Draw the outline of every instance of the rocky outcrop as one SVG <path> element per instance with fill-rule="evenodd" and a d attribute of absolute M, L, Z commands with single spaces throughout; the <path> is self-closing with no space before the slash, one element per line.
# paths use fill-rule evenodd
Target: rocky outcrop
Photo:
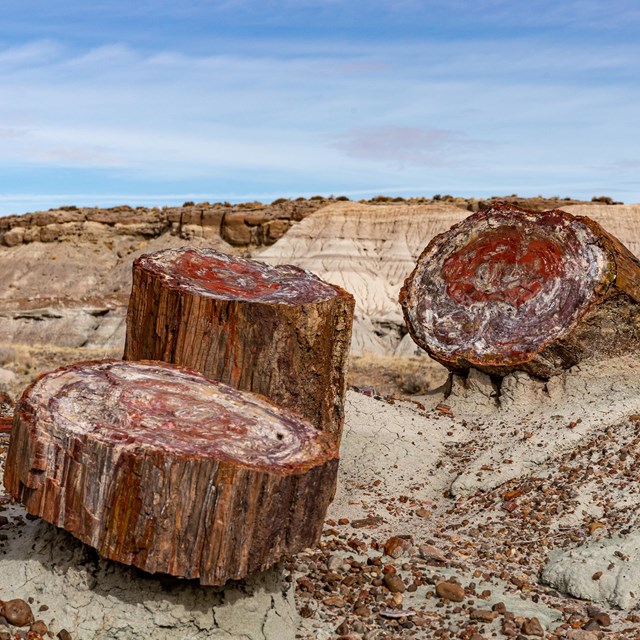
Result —
<path fill-rule="evenodd" d="M 107 209 L 66 207 L 54 210 L 0 218 L 0 342 L 103 349 L 110 353 L 121 350 L 124 344 L 126 307 L 131 287 L 131 267 L 133 260 L 142 254 L 160 249 L 187 245 L 215 248 L 228 253 L 239 253 L 258 245 L 273 243 L 292 225 L 323 205 L 323 200 L 282 201 L 269 205 L 250 203 L 238 205 L 200 203 L 168 208 L 147 209 L 124 206 Z"/>
<path fill-rule="evenodd" d="M 59 347 L 84 347 L 89 349 L 120 350 L 124 342 L 126 323 L 126 310 L 121 307 L 112 309 L 101 307 L 89 308 L 45 308 L 16 311 L 0 312 L 0 342 L 30 344 L 49 344 Z"/>
<path fill-rule="evenodd" d="M 297 201 L 281 200 L 269 206 L 258 202 L 233 205 L 226 203 L 186 203 L 181 207 L 148 208 L 123 206 L 108 209 L 67 207 L 17 216 L 0 217 L 0 244 L 9 247 L 36 242 L 48 243 L 82 239 L 88 242 L 103 241 L 124 236 L 134 236 L 151 239 L 167 233 L 187 241 L 197 238 L 222 238 L 233 246 L 255 246 L 272 244 L 285 234 L 293 223 L 302 219 L 324 205 L 324 200 L 304 200 Z"/>

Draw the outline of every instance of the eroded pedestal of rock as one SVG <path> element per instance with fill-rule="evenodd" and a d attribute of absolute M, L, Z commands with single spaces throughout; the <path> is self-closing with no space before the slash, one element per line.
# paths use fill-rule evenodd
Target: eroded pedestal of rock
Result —
<path fill-rule="evenodd" d="M 3 483 L 10 494 L 25 504 L 28 511 L 67 531 L 98 550 L 102 556 L 149 571 L 199 579 L 202 584 L 218 585 L 267 568 L 287 555 L 317 543 L 327 508 L 334 494 L 337 469 L 337 450 L 331 440 L 298 415 L 278 407 L 261 397 L 216 383 L 195 372 L 156 362 L 97 361 L 73 365 L 44 375 L 26 390 L 17 407 Z"/>

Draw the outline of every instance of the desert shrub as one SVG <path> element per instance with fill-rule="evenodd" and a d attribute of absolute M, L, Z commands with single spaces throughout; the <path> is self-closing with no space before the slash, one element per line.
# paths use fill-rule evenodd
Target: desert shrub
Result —
<path fill-rule="evenodd" d="M 371 197 L 371 202 L 391 202 L 392 198 L 388 196 L 380 195 L 379 195 L 372 198 Z"/>
<path fill-rule="evenodd" d="M 441 194 L 436 194 L 431 198 L 436 201 L 440 201 L 442 198 Z"/>
<path fill-rule="evenodd" d="M 183 203 L 182 207 L 188 207 L 195 206 L 195 203 L 192 201 L 187 201 Z"/>
<path fill-rule="evenodd" d="M 590 200 L 595 203 L 600 203 L 609 205 L 613 205 L 614 203 L 613 199 L 611 197 L 605 196 L 594 197 Z"/>
<path fill-rule="evenodd" d="M 273 205 L 277 205 L 289 202 L 289 199 L 285 198 L 279 198 L 270 203 Z"/>
<path fill-rule="evenodd" d="M 310 200 L 314 200 L 316 201 L 321 200 L 325 200 L 325 197 L 320 195 L 315 195 L 310 198 Z"/>
<path fill-rule="evenodd" d="M 341 196 L 335 197 L 336 201 L 350 201 L 350 198 L 344 195 L 339 195 Z"/>

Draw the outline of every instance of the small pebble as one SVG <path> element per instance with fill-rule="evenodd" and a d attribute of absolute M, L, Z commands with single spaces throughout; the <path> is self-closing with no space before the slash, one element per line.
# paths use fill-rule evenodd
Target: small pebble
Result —
<path fill-rule="evenodd" d="M 465 596 L 464 588 L 459 584 L 447 581 L 443 581 L 436 585 L 436 593 L 440 598 L 452 601 L 453 602 L 461 602 L 464 600 Z"/>
<path fill-rule="evenodd" d="M 34 617 L 31 608 L 28 603 L 21 599 L 15 599 L 4 602 L 2 609 L 2 614 L 10 624 L 18 627 L 22 627 L 30 624 L 34 621 Z"/>

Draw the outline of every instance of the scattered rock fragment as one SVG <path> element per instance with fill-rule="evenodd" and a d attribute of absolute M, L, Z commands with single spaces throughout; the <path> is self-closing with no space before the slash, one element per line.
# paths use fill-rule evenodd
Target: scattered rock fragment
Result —
<path fill-rule="evenodd" d="M 492 622 L 496 618 L 498 614 L 497 612 L 484 609 L 472 609 L 470 613 L 470 619 L 478 621 L 488 623 Z"/>
<path fill-rule="evenodd" d="M 41 620 L 36 620 L 30 627 L 30 631 L 31 631 L 40 635 L 43 636 L 48 633 L 48 626 Z"/>
<path fill-rule="evenodd" d="M 18 627 L 22 627 L 31 624 L 34 620 L 33 614 L 31 608 L 28 603 L 21 599 L 13 599 L 8 601 L 3 602 L 0 612 L 5 619 L 11 624 Z"/>
<path fill-rule="evenodd" d="M 465 597 L 465 592 L 463 587 L 457 583 L 448 581 L 444 581 L 436 584 L 436 593 L 441 599 L 445 599 L 454 602 L 462 602 Z"/>
<path fill-rule="evenodd" d="M 444 563 L 448 563 L 448 559 L 440 550 L 433 546 L 428 544 L 424 544 L 418 546 L 419 553 L 421 558 L 428 561 L 435 561 Z"/>
<path fill-rule="evenodd" d="M 384 584 L 391 593 L 404 593 L 406 588 L 404 583 L 402 579 L 398 574 L 394 573 L 389 573 L 384 576 L 383 580 Z"/>
<path fill-rule="evenodd" d="M 395 559 L 405 555 L 408 555 L 412 547 L 413 541 L 412 536 L 395 536 L 390 538 L 385 542 L 384 549 L 385 554 Z"/>
<path fill-rule="evenodd" d="M 524 635 L 531 636 L 544 637 L 544 630 L 540 622 L 537 617 L 531 617 L 533 618 L 527 619 L 523 622 L 521 630 Z"/>
<path fill-rule="evenodd" d="M 595 633 L 590 631 L 586 631 L 581 629 L 569 629 L 566 634 L 567 640 L 599 640 L 599 636 Z"/>

